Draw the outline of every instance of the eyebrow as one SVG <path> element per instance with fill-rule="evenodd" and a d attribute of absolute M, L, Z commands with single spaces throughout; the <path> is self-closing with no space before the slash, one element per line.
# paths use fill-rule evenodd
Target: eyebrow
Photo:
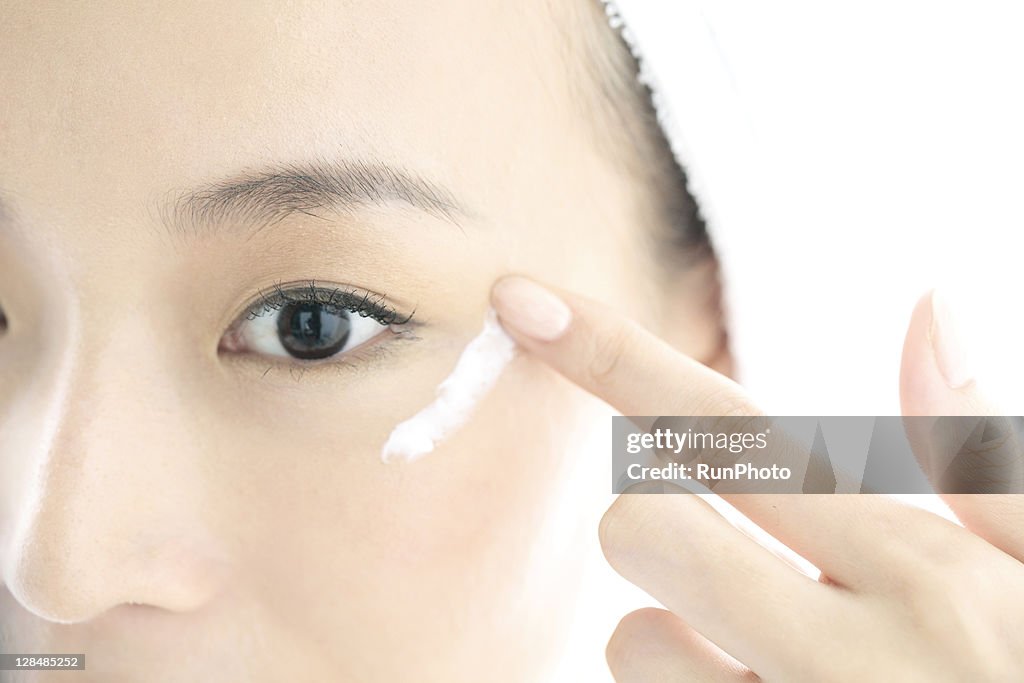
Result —
<path fill-rule="evenodd" d="M 461 229 L 460 218 L 474 216 L 450 191 L 438 183 L 411 171 L 379 161 L 351 160 L 282 164 L 244 173 L 182 192 L 174 192 L 157 207 L 164 226 L 179 232 L 198 234 L 240 223 L 255 233 L 296 213 L 322 218 L 316 211 L 327 209 L 349 213 L 368 206 L 383 206 L 397 202 L 454 224 Z"/>

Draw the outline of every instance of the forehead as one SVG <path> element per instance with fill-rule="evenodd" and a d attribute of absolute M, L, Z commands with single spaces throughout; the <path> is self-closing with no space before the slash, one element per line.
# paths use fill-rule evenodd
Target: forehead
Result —
<path fill-rule="evenodd" d="M 298 161 L 327 156 L 377 158 L 414 167 L 454 187 L 477 194 L 490 194 L 509 163 L 495 163 L 495 155 L 514 154 L 519 160 L 558 153 L 571 126 L 564 120 L 562 50 L 539 3 L 483 2 L 477 0 L 310 2 L 221 1 L 160 3 L 153 11 L 126 10 L 119 2 L 23 4 L 1 10 L 4 37 L 0 44 L 0 92 L 5 93 L 0 122 L 0 192 L 60 211 L 92 207 L 98 214 L 172 188 L 235 173 L 255 164 Z"/>

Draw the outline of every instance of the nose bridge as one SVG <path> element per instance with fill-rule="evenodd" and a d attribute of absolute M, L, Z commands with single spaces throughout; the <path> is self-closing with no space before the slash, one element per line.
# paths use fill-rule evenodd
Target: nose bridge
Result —
<path fill-rule="evenodd" d="M 202 534 L 200 469 L 188 444 L 187 410 L 181 402 L 171 373 L 146 323 L 129 316 L 122 320 L 105 320 L 103 326 L 82 334 L 57 377 L 31 402 L 34 409 L 51 414 L 50 420 L 33 421 L 45 431 L 27 437 L 40 443 L 29 491 L 23 492 L 6 558 L 5 580 L 14 595 L 34 614 L 62 623 L 86 620 L 120 604 L 137 603 L 183 612 L 197 607 L 213 594 L 217 561 L 212 540 Z"/>

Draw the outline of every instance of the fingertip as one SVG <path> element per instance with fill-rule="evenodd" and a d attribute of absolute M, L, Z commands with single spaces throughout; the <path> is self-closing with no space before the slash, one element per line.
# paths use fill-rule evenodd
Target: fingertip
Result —
<path fill-rule="evenodd" d="M 936 390 L 934 372 L 930 370 L 934 366 L 930 346 L 931 300 L 934 290 L 930 290 L 918 298 L 911 314 L 903 345 L 900 372 L 900 386 L 901 412 L 905 415 L 927 415 L 932 413 L 927 400 Z"/>
<path fill-rule="evenodd" d="M 913 310 L 903 345 L 900 375 L 900 395 L 903 415 L 961 415 L 972 403 L 970 394 L 974 383 L 949 310 L 939 290 L 931 289 L 919 298 Z"/>
<path fill-rule="evenodd" d="M 499 279 L 491 290 L 491 303 L 495 310 L 502 325 L 508 332 L 541 342 L 552 342 L 563 336 L 571 324 L 573 315 L 571 309 L 562 298 L 547 288 L 527 278 L 515 274 Z"/>
<path fill-rule="evenodd" d="M 929 337 L 938 368 L 950 389 L 958 389 L 967 385 L 974 379 L 969 367 L 968 357 L 958 326 L 948 303 L 939 290 L 933 289 L 930 293 L 931 315 Z"/>

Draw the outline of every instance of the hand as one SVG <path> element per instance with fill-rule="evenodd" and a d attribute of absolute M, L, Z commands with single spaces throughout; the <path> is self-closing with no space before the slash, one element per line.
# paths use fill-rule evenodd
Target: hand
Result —
<path fill-rule="evenodd" d="M 729 503 L 823 571 L 818 581 L 804 575 L 736 528 L 697 495 L 621 495 L 601 519 L 600 538 L 607 559 L 618 572 L 669 608 L 637 610 L 623 618 L 608 644 L 607 657 L 616 681 L 1024 681 L 1024 495 L 945 496 L 965 528 L 925 511 L 876 495 L 725 495 Z M 509 277 L 496 284 L 491 298 L 504 327 L 525 349 L 586 390 L 607 401 L 625 415 L 761 415 L 737 384 L 690 358 L 605 307 L 565 292 L 552 293 L 522 278 Z M 900 388 L 904 414 L 930 415 L 989 414 L 990 410 L 957 365 L 950 333 L 928 294 L 914 310 L 904 349 Z"/>

